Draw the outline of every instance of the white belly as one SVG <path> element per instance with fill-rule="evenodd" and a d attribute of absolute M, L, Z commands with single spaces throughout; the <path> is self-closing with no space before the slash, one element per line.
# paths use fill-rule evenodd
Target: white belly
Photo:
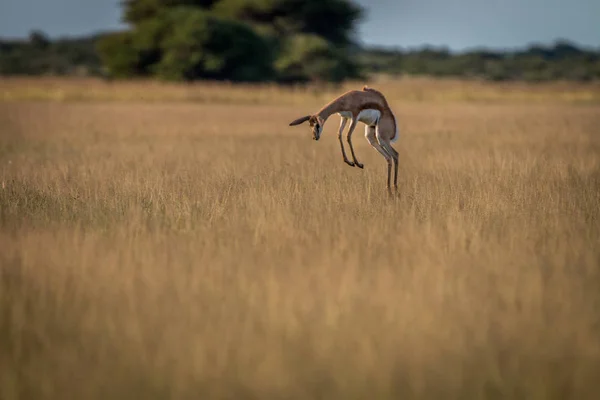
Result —
<path fill-rule="evenodd" d="M 370 126 L 375 125 L 381 116 L 381 111 L 374 109 L 365 109 L 359 112 L 358 121 Z M 342 117 L 352 119 L 352 113 L 348 111 L 344 111 L 337 113 Z"/>

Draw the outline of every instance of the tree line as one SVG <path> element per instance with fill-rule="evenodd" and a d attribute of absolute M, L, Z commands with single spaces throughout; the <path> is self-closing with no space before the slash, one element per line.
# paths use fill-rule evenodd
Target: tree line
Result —
<path fill-rule="evenodd" d="M 442 77 L 476 78 L 494 81 L 518 80 L 523 81 L 547 81 L 562 80 L 586 82 L 600 80 L 600 50 L 585 49 L 565 40 L 558 40 L 548 45 L 535 44 L 523 49 L 509 51 L 475 50 L 453 53 L 444 48 L 425 47 L 417 50 L 409 51 L 382 49 L 365 49 L 359 57 L 361 65 L 371 73 L 383 73 L 395 75 L 424 75 Z"/>
<path fill-rule="evenodd" d="M 444 48 L 425 47 L 412 50 L 378 48 L 359 46 L 354 29 L 364 16 L 364 10 L 350 0 L 122 0 L 123 19 L 130 29 L 78 38 L 51 39 L 41 31 L 32 31 L 26 40 L 0 40 L 0 75 L 69 75 L 78 74 L 120 78 L 144 77 L 176 81 L 187 81 L 204 79 L 246 82 L 266 82 L 291 83 L 320 81 L 333 82 L 362 78 L 370 74 L 413 75 L 478 78 L 498 81 L 507 80 L 543 81 L 552 80 L 592 81 L 600 79 L 600 50 L 584 49 L 562 39 L 546 46 L 534 45 L 522 50 L 504 51 L 476 50 L 454 53 Z"/>

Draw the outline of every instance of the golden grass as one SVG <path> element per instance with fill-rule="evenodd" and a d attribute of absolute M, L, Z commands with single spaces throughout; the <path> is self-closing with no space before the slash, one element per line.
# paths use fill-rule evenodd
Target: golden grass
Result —
<path fill-rule="evenodd" d="M 401 122 L 399 196 L 391 200 L 385 193 L 385 163 L 358 132 L 353 140 L 364 171 L 343 164 L 336 136 L 337 120 L 327 125 L 322 141 L 312 141 L 307 127 L 288 128 L 287 122 L 320 106 L 319 100 L 291 107 L 282 93 L 280 105 L 118 102 L 70 103 L 14 101 L 0 104 L 0 399 L 107 399 L 132 398 L 423 399 L 592 399 L 598 395 L 600 367 L 600 114 L 599 106 L 548 103 L 526 104 L 490 104 L 455 102 L 403 102 L 399 89 L 389 98 Z M 237 88 L 223 96 L 255 96 Z M 434 84 L 427 83 L 423 99 L 432 99 Z M 87 88 L 68 82 L 69 90 L 85 93 Z M 114 90 L 128 92 L 128 84 Z"/>
<path fill-rule="evenodd" d="M 311 85 L 303 87 L 285 87 L 269 84 L 240 84 L 204 82 L 189 84 L 181 84 L 141 80 L 118 82 L 105 81 L 93 78 L 30 78 L 11 77 L 0 79 L 0 101 L 7 102 L 30 100 L 37 100 L 67 102 L 95 101 L 144 102 L 190 102 L 212 104 L 312 105 L 326 102 L 343 91 L 362 87 L 363 82 L 351 82 L 338 86 L 333 85 L 319 86 Z M 559 82 L 540 84 L 516 82 L 488 83 L 490 82 L 448 79 L 414 78 L 392 79 L 383 76 L 374 78 L 369 83 L 385 90 L 387 96 L 399 102 L 418 103 L 476 102 L 509 103 L 600 103 L 600 82 L 583 83 Z"/>

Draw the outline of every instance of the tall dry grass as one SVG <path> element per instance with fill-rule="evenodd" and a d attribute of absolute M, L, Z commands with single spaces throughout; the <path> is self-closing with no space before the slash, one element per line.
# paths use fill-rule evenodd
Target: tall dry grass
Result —
<path fill-rule="evenodd" d="M 353 82 L 337 85 L 278 86 L 273 84 L 235 84 L 223 82 L 206 82 L 186 84 L 169 83 L 160 81 L 149 81 L 141 79 L 128 81 L 107 81 L 95 78 L 43 78 L 5 77 L 0 80 L 0 101 L 7 102 L 35 101 L 82 102 L 108 101 L 113 102 L 193 102 L 199 104 L 301 105 L 306 106 L 327 102 L 343 91 L 362 87 L 365 82 Z M 571 82 L 554 82 L 541 84 L 518 82 L 501 82 L 493 83 L 474 80 L 470 81 L 453 79 L 410 78 L 397 79 L 381 76 L 372 78 L 370 83 L 384 90 L 387 96 L 402 102 L 423 103 L 467 102 L 472 103 L 557 103 L 600 104 L 600 82 L 577 83 Z"/>
<path fill-rule="evenodd" d="M 0 104 L 0 399 L 228 398 L 343 399 L 357 398 L 510 399 L 595 399 L 600 366 L 600 107 L 550 104 L 404 103 L 399 95 L 389 98 L 401 122 L 399 196 L 390 200 L 385 192 L 386 164 L 358 132 L 353 140 L 364 171 L 343 164 L 332 120 L 322 141 L 313 142 L 307 129 L 287 127 L 287 122 L 320 106 L 316 101 L 302 106 L 168 103 L 103 103 L 11 102 Z"/>

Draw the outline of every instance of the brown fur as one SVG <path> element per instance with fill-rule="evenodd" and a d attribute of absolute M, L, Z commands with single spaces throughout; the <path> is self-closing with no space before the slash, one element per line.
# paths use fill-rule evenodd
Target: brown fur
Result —
<path fill-rule="evenodd" d="M 384 95 L 376 89 L 364 86 L 361 91 L 356 90 L 352 90 L 342 94 L 325 105 L 315 114 L 311 117 L 310 122 L 316 121 L 317 116 L 321 118 L 323 124 L 332 114 L 344 111 L 350 111 L 355 118 L 364 109 L 378 109 L 381 113 L 381 117 L 378 124 L 380 134 L 384 140 L 391 140 L 395 135 L 397 122 L 396 122 L 391 109 Z"/>
<path fill-rule="evenodd" d="M 374 138 L 368 139 L 371 145 L 385 157 L 388 165 L 388 173 L 387 186 L 389 191 L 392 161 L 395 167 L 394 186 L 397 187 L 398 153 L 391 145 L 391 140 L 395 137 L 397 129 L 397 123 L 390 107 L 384 95 L 377 90 L 364 85 L 362 90 L 353 90 L 345 92 L 325 105 L 315 114 L 299 118 L 290 123 L 290 126 L 297 125 L 307 121 L 312 129 L 314 139 L 318 140 L 324 124 L 330 116 L 337 113 L 348 112 L 352 115 L 350 126 L 346 136 L 352 155 L 353 161 L 348 161 L 341 136 L 345 123 L 341 125 L 338 135 L 343 159 L 346 164 L 363 168 L 362 164 L 356 158 L 351 139 L 353 133 L 359 121 L 357 118 L 361 111 L 367 109 L 377 109 L 381 114 L 377 123 L 377 143 Z"/>

